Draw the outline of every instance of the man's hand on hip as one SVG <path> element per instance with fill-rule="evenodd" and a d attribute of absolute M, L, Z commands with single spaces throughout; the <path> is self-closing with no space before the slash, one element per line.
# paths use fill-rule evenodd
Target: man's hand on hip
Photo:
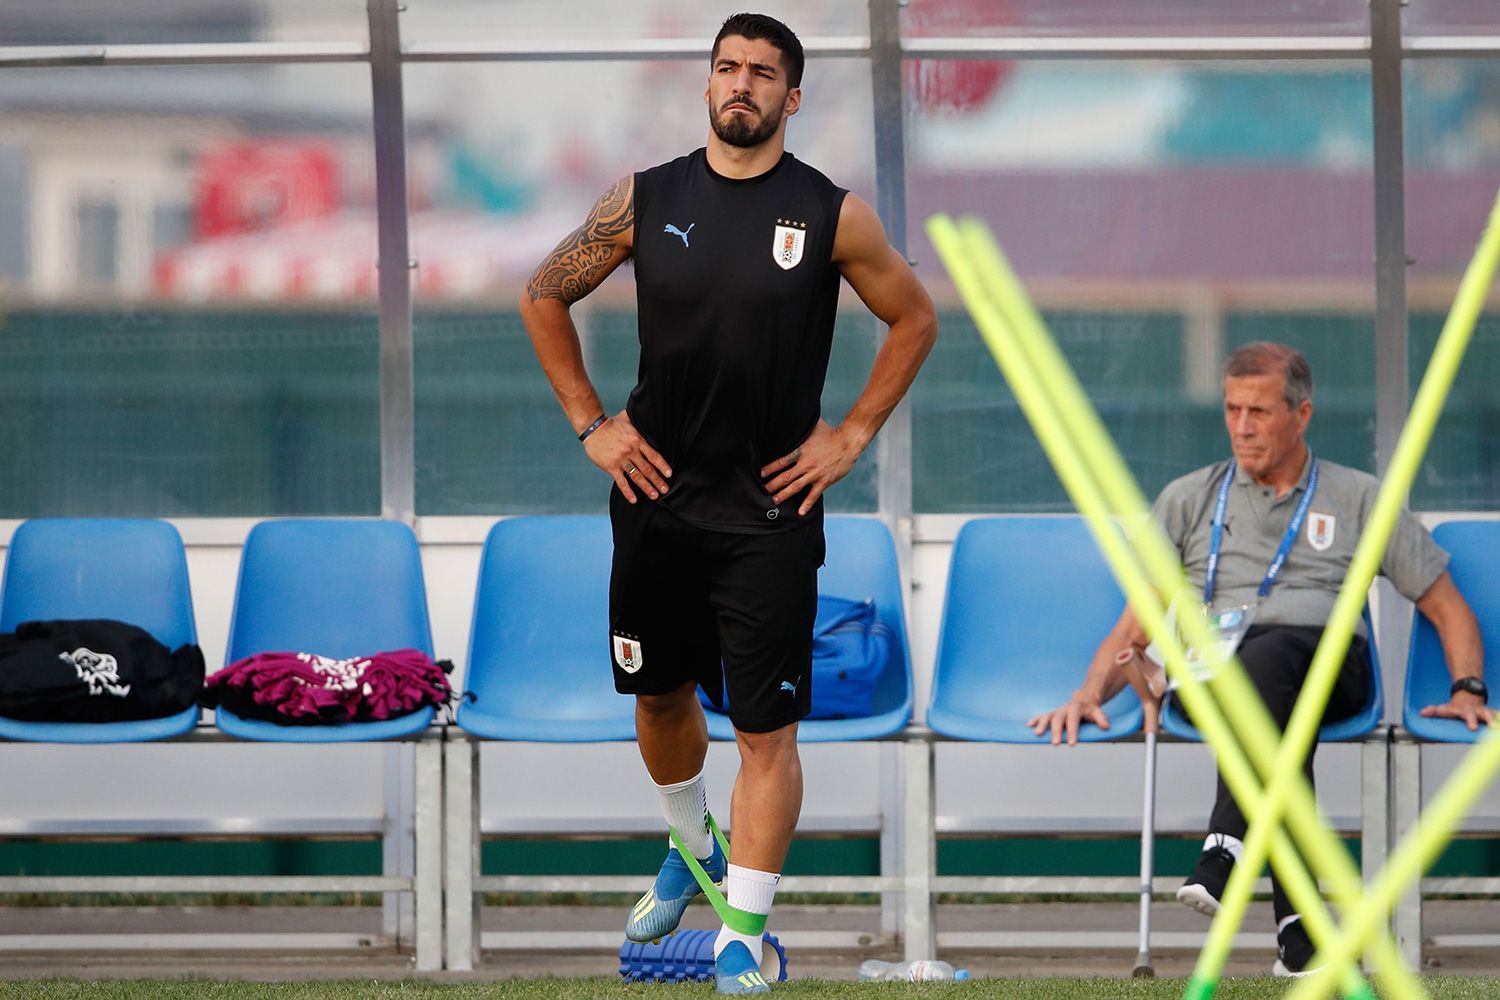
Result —
<path fill-rule="evenodd" d="M 652 448 L 634 427 L 624 410 L 589 434 L 583 446 L 589 459 L 612 477 L 625 499 L 632 504 L 637 502 L 636 489 L 642 490 L 653 501 L 668 491 L 667 479 L 673 474 L 669 464 L 656 450 Z"/>
<path fill-rule="evenodd" d="M 806 516 L 824 492 L 847 474 L 857 461 L 862 450 L 842 428 L 835 428 L 820 419 L 807 439 L 789 454 L 775 460 L 760 469 L 766 489 L 777 506 L 806 489 L 807 494 L 799 508 L 799 516 Z"/>

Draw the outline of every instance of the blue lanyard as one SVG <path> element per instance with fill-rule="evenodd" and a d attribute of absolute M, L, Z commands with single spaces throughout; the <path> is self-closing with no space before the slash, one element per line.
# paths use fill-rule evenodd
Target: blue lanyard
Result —
<path fill-rule="evenodd" d="M 1257 593 L 1258 598 L 1264 599 L 1270 592 L 1303 524 L 1317 486 L 1319 473 L 1318 461 L 1314 459 L 1310 469 L 1306 488 L 1295 510 L 1284 535 Z M 1205 606 L 1212 605 L 1229 491 L 1236 469 L 1236 463 L 1231 460 L 1218 488 L 1211 530 L 1210 550 L 1206 567 L 1203 598 Z"/>

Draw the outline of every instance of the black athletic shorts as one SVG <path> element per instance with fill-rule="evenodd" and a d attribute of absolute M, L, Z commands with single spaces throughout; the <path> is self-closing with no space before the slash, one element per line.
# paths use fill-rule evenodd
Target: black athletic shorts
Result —
<path fill-rule="evenodd" d="M 691 525 L 659 504 L 642 497 L 632 506 L 614 489 L 609 496 L 614 545 L 610 590 L 610 644 L 616 690 L 628 694 L 664 694 L 696 681 L 721 708 L 726 683 L 731 721 L 742 732 L 770 732 L 803 719 L 810 711 L 812 636 L 817 600 L 817 573 L 825 554 L 821 507 L 796 529 L 758 534 L 713 531 Z"/>

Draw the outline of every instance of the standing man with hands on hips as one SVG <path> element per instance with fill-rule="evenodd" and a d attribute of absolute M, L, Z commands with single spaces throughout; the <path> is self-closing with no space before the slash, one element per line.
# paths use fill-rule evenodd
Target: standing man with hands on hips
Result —
<path fill-rule="evenodd" d="M 618 181 L 536 270 L 521 300 L 522 316 L 542 366 L 589 459 L 613 479 L 610 507 L 615 546 L 610 589 L 610 648 L 617 691 L 635 695 L 638 744 L 670 826 L 715 882 L 727 877 L 728 904 L 751 914 L 768 915 L 803 800 L 796 727 L 811 705 L 811 652 L 819 567 L 824 558 L 822 494 L 849 472 L 913 381 L 937 334 L 934 305 L 868 205 L 785 151 L 786 121 L 800 108 L 804 51 L 792 30 L 770 16 L 737 13 L 725 21 L 714 42 L 705 99 L 711 127 L 705 148 Z M 629 257 L 634 260 L 641 350 L 637 384 L 623 410 L 610 417 L 587 374 L 569 309 Z M 860 397 L 836 427 L 819 417 L 842 276 L 889 331 Z M 709 828 L 703 774 L 708 729 L 696 692 L 699 684 L 722 706 L 726 697 L 742 762 L 732 796 L 733 856 L 725 858 Z M 673 846 L 653 886 L 632 910 L 626 936 L 646 942 L 673 932 L 700 886 Z M 760 970 L 761 938 L 723 927 L 715 944 L 717 989 L 729 994 L 769 992 Z"/>

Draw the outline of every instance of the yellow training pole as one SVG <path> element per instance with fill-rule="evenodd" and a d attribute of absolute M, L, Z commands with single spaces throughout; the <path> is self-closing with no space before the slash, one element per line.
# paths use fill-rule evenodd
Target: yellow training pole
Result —
<path fill-rule="evenodd" d="M 1133 487 L 1133 478 L 1109 443 L 1108 436 L 1045 327 L 997 245 L 980 223 L 966 220 L 964 230 L 997 299 L 1007 304 L 1006 316 L 1032 352 L 1034 367 L 1042 371 L 1050 392 L 1066 402 L 1059 408 L 1080 437 L 1092 437 L 1103 442 L 1098 461 L 1116 466 L 1103 474 L 1104 483 L 1125 492 L 1124 503 L 1140 505 L 1145 503 L 1137 490 L 1133 499 L 1124 484 Z M 1255 750 L 1264 771 L 1275 754 L 1277 733 L 1253 689 L 1238 666 L 1217 673 L 1210 687 L 1229 689 L 1218 697 L 1221 703 L 1239 706 L 1232 717 L 1245 723 L 1248 707 L 1253 705 L 1260 722 L 1251 724 L 1248 748 Z M 1328 835 L 1337 853 L 1324 855 L 1316 846 L 1310 854 L 1334 865 L 1330 879 L 1339 898 L 1349 903 L 1357 899 L 1361 890 L 1358 874 L 1340 845 Z M 1200 962 L 1201 984 L 1194 988 L 1210 992 L 1232 944 L 1233 930 L 1242 916 L 1248 893 L 1238 912 L 1230 910 L 1227 925 L 1231 932 L 1216 944 L 1212 936 Z M 1374 947 L 1404 981 L 1393 988 L 1402 995 L 1420 995 L 1420 989 L 1399 963 L 1393 943 L 1387 938 Z M 1294 855 L 1289 859 L 1278 858 L 1278 871 L 1302 866 L 1302 861 Z M 1293 895 L 1300 912 L 1321 908 L 1321 898 L 1316 898 L 1316 907 Z M 1260 867 L 1258 863 L 1239 876 L 1251 885 Z M 1168 549 L 1164 557 L 1181 577 L 1175 553 Z M 1204 734 L 1222 755 L 1222 746 L 1206 729 Z M 1308 926 L 1317 933 L 1321 920 L 1309 919 Z M 1307 789 L 1299 770 L 1296 776 L 1299 790 Z M 1196 720 L 1199 712 L 1188 705 Z"/>
<path fill-rule="evenodd" d="M 1379 931 L 1381 923 L 1407 886 L 1421 877 L 1437 857 L 1477 800 L 1500 773 L 1500 733 L 1493 722 L 1423 815 L 1419 830 L 1405 839 L 1369 890 L 1364 904 L 1345 916 L 1344 930 L 1318 952 L 1327 963 L 1286 995 L 1286 1000 L 1316 1000 L 1328 988 L 1327 974 L 1335 964 L 1356 954 L 1368 936 Z"/>
<path fill-rule="evenodd" d="M 1241 861 L 1258 870 L 1266 858 L 1267 831 L 1284 812 L 1288 774 L 1298 766 L 1314 739 L 1363 605 L 1460 366 L 1500 257 L 1500 201 L 1497 197 L 1487 228 L 1466 271 L 1453 307 L 1442 330 L 1347 573 L 1318 646 L 1276 758 L 1274 775 L 1260 803 L 1246 805 L 1246 814 L 1253 817 Z M 1223 903 L 1227 909 L 1249 901 L 1248 881 L 1231 878 Z M 1216 920 L 1211 936 L 1222 931 Z"/>
<path fill-rule="evenodd" d="M 1427 445 L 1430 440 L 1477 323 L 1500 260 L 1500 193 L 1496 196 L 1485 231 L 1465 272 L 1417 393 L 1371 517 L 1371 524 L 1385 529 L 1379 550 L 1365 559 L 1372 577 Z M 1316 670 L 1330 638 L 1326 632 L 1311 669 Z M 1277 807 L 1274 782 L 1263 811 Z M 1349 594 L 1342 590 L 1333 615 L 1337 616 Z M 1295 713 L 1287 737 L 1292 739 L 1298 719 Z M 1366 900 L 1360 914 L 1365 917 L 1374 900 Z M 1355 557 L 1357 565 L 1365 545 L 1363 537 Z M 1475 769 L 1474 776 L 1487 778 L 1486 772 Z M 1450 780 L 1450 785 L 1460 777 L 1456 773 Z M 1299 700 L 1296 710 L 1301 711 L 1304 704 Z M 1465 773 L 1464 780 L 1476 780 Z"/>
<path fill-rule="evenodd" d="M 929 220 L 929 231 L 985 338 L 1039 436 L 1063 482 L 1087 521 L 1133 605 L 1149 627 L 1153 619 L 1159 624 L 1163 611 L 1155 590 L 1146 582 L 1115 528 L 1090 471 L 1063 430 L 1063 423 L 1046 394 L 1040 391 L 1033 373 L 1019 367 L 1024 358 L 992 303 L 986 299 L 971 270 L 952 224 L 942 217 Z M 1230 743 L 1231 751 L 1222 763 L 1227 781 L 1243 794 L 1255 794 L 1257 783 L 1237 744 Z M 1201 712 L 1207 729 L 1226 726 L 1215 707 L 1208 703 Z M 1301 872 L 1303 884 L 1296 887 L 1312 897 L 1316 909 L 1322 905 L 1306 872 Z M 1140 501 L 1136 518 L 1145 522 L 1148 530 L 1159 531 Z M 1357 975 L 1352 975 L 1351 991 L 1363 989 Z M 1168 649 L 1169 657 L 1181 660 L 1180 649 Z M 1292 852 L 1290 842 L 1279 842 L 1277 846 Z M 1175 648 L 1175 636 L 1167 636 L 1167 643 Z M 1189 679 L 1194 695 L 1202 694 Z"/>

